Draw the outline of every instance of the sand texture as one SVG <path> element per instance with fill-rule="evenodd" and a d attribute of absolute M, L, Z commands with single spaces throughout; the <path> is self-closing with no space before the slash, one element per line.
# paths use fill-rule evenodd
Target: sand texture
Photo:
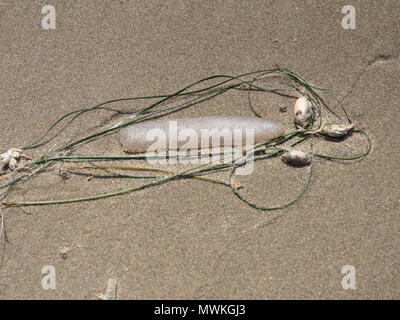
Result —
<path fill-rule="evenodd" d="M 131 1 L 80 1 L 48 0 L 56 9 L 56 30 L 44 30 L 41 25 L 43 1 L 22 1 L 0 0 L 0 150 L 22 146 L 37 139 L 58 118 L 68 112 L 117 98 L 171 93 L 199 79 L 216 74 L 234 75 L 280 65 L 295 71 L 312 83 L 334 91 L 358 127 L 367 131 L 374 143 L 368 158 L 351 164 L 320 159 L 315 160 L 312 184 L 300 201 L 279 212 L 260 212 L 244 204 L 225 186 L 187 179 L 177 180 L 131 194 L 97 201 L 55 206 L 0 209 L 4 212 L 9 242 L 0 251 L 4 256 L 0 274 L 0 299 L 96 299 L 97 294 L 104 293 L 109 279 L 118 280 L 117 299 L 400 299 L 400 104 L 400 2 L 396 0 L 374 1 L 352 1 L 356 9 L 356 29 L 343 30 L 341 8 L 350 1 Z M 267 206 L 289 201 L 304 185 L 308 169 L 290 167 L 275 159 L 260 163 L 252 176 L 236 178 L 246 187 L 241 191 L 253 202 Z M 19 200 L 58 199 L 83 194 L 95 194 L 142 183 L 118 179 L 110 180 L 72 176 L 65 181 L 57 174 L 58 164 L 55 171 L 42 173 L 28 182 L 18 185 L 11 198 Z M 196 117 L 213 115 L 252 116 L 245 92 L 233 91 L 179 112 L 180 117 Z M 86 135 L 116 121 L 107 110 L 77 118 L 68 128 L 68 135 L 59 137 L 57 144 Z M 293 101 L 281 100 L 288 112 L 279 112 L 279 103 L 256 92 L 254 102 L 262 115 L 293 127 L 291 112 Z M 123 155 L 116 133 L 85 147 L 85 155 Z M 341 283 L 345 264 L 356 267 L 356 290 L 343 290 Z M 55 266 L 56 289 L 43 290 L 42 285 L 42 267 Z M 115 106 L 134 111 L 149 103 L 126 101 Z M 29 153 L 36 158 L 54 145 L 50 143 Z M 349 139 L 347 148 L 357 148 L 357 142 Z M 70 247 L 63 259 L 59 251 Z"/>

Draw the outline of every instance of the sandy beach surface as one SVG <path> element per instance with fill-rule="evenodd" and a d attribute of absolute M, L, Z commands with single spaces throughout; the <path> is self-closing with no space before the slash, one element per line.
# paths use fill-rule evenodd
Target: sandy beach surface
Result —
<path fill-rule="evenodd" d="M 171 93 L 197 80 L 216 74 L 236 75 L 279 65 L 293 70 L 315 85 L 333 90 L 358 127 L 368 132 L 372 141 L 372 152 L 362 161 L 347 163 L 316 159 L 311 186 L 298 202 L 282 211 L 258 212 L 235 197 L 229 187 L 189 179 L 177 180 L 130 194 L 96 201 L 46 207 L 0 208 L 4 214 L 8 241 L 0 250 L 4 256 L 0 272 L 0 299 L 96 299 L 96 293 L 104 293 L 108 279 L 118 280 L 117 299 L 400 299 L 400 125 L 399 98 L 400 2 L 396 0 L 372 1 L 121 1 L 22 1 L 0 0 L 0 150 L 23 146 L 39 138 L 53 122 L 65 113 L 116 98 Z M 124 179 L 89 179 L 75 174 L 65 181 L 56 172 L 61 168 L 58 163 L 54 168 L 18 185 L 9 198 L 15 200 L 67 199 L 72 196 L 97 194 L 141 183 Z M 242 191 L 251 201 L 265 206 L 285 203 L 301 190 L 307 177 L 308 168 L 292 168 L 276 159 L 259 163 L 252 176 L 236 178 L 245 187 Z M 179 116 L 237 115 L 252 116 L 245 92 L 231 91 L 180 112 Z M 26 151 L 37 158 L 53 147 L 88 134 L 116 121 L 117 115 L 108 109 L 77 118 L 67 129 L 65 135 L 40 148 Z M 281 122 L 288 128 L 293 126 L 291 111 L 293 100 L 281 100 L 289 112 L 281 113 L 274 98 L 256 93 L 253 99 L 261 115 Z M 115 135 L 110 135 L 76 152 L 89 155 L 124 155 Z M 42 6 L 52 4 L 56 11 L 56 29 L 42 29 Z M 342 7 L 350 3 L 355 7 L 355 29 L 342 29 Z M 347 265 L 355 267 L 356 289 L 342 288 L 342 268 Z M 56 274 L 56 289 L 43 289 L 44 266 L 53 266 Z M 132 111 L 150 103 L 127 101 L 110 106 Z M 365 147 L 354 136 L 344 143 L 351 150 Z M 330 151 L 326 144 L 316 142 L 316 148 Z M 59 254 L 64 248 L 68 252 L 65 258 Z"/>

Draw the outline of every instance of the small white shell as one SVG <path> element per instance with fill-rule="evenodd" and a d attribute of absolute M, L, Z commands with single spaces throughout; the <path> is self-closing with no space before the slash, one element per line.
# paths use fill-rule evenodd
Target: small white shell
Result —
<path fill-rule="evenodd" d="M 311 106 L 311 102 L 304 95 L 296 100 L 296 102 L 294 106 L 294 120 L 297 125 L 303 128 L 304 128 L 309 124 L 311 117 L 312 111 Z"/>
<path fill-rule="evenodd" d="M 333 124 L 329 125 L 324 125 L 321 129 L 320 133 L 331 137 L 340 137 L 344 136 L 350 132 L 353 129 L 354 125 L 355 124 L 342 125 Z"/>
<path fill-rule="evenodd" d="M 301 151 L 293 150 L 285 152 L 282 156 L 282 159 L 285 163 L 289 164 L 302 165 L 306 165 L 310 164 L 311 160 L 311 157 L 307 154 Z"/>

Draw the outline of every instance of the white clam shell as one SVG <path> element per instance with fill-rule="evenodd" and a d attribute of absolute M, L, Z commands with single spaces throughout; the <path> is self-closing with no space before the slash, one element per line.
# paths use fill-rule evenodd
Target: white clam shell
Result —
<path fill-rule="evenodd" d="M 311 102 L 304 95 L 296 100 L 294 107 L 294 120 L 297 125 L 303 128 L 305 128 L 309 123 L 311 119 L 312 110 L 311 107 Z"/>
<path fill-rule="evenodd" d="M 286 151 L 282 156 L 282 159 L 285 163 L 290 164 L 302 165 L 306 165 L 310 164 L 311 160 L 311 157 L 307 154 L 304 152 L 296 150 Z"/>

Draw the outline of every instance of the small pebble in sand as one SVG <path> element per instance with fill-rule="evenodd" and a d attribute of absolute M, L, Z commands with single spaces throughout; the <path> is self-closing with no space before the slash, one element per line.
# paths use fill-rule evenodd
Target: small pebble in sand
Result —
<path fill-rule="evenodd" d="M 61 171 L 59 174 L 59 176 L 60 176 L 63 181 L 64 179 L 64 181 L 69 179 L 70 178 L 70 174 L 69 173 L 65 171 Z"/>
<path fill-rule="evenodd" d="M 243 188 L 243 186 L 239 184 L 233 184 L 231 185 L 233 189 L 238 190 Z"/>
<path fill-rule="evenodd" d="M 280 106 L 279 109 L 280 112 L 283 113 L 287 112 L 287 107 L 285 106 Z"/>
<path fill-rule="evenodd" d="M 66 247 L 64 248 L 59 251 L 59 255 L 64 259 L 66 259 L 68 255 L 68 252 L 72 249 L 68 247 Z"/>

